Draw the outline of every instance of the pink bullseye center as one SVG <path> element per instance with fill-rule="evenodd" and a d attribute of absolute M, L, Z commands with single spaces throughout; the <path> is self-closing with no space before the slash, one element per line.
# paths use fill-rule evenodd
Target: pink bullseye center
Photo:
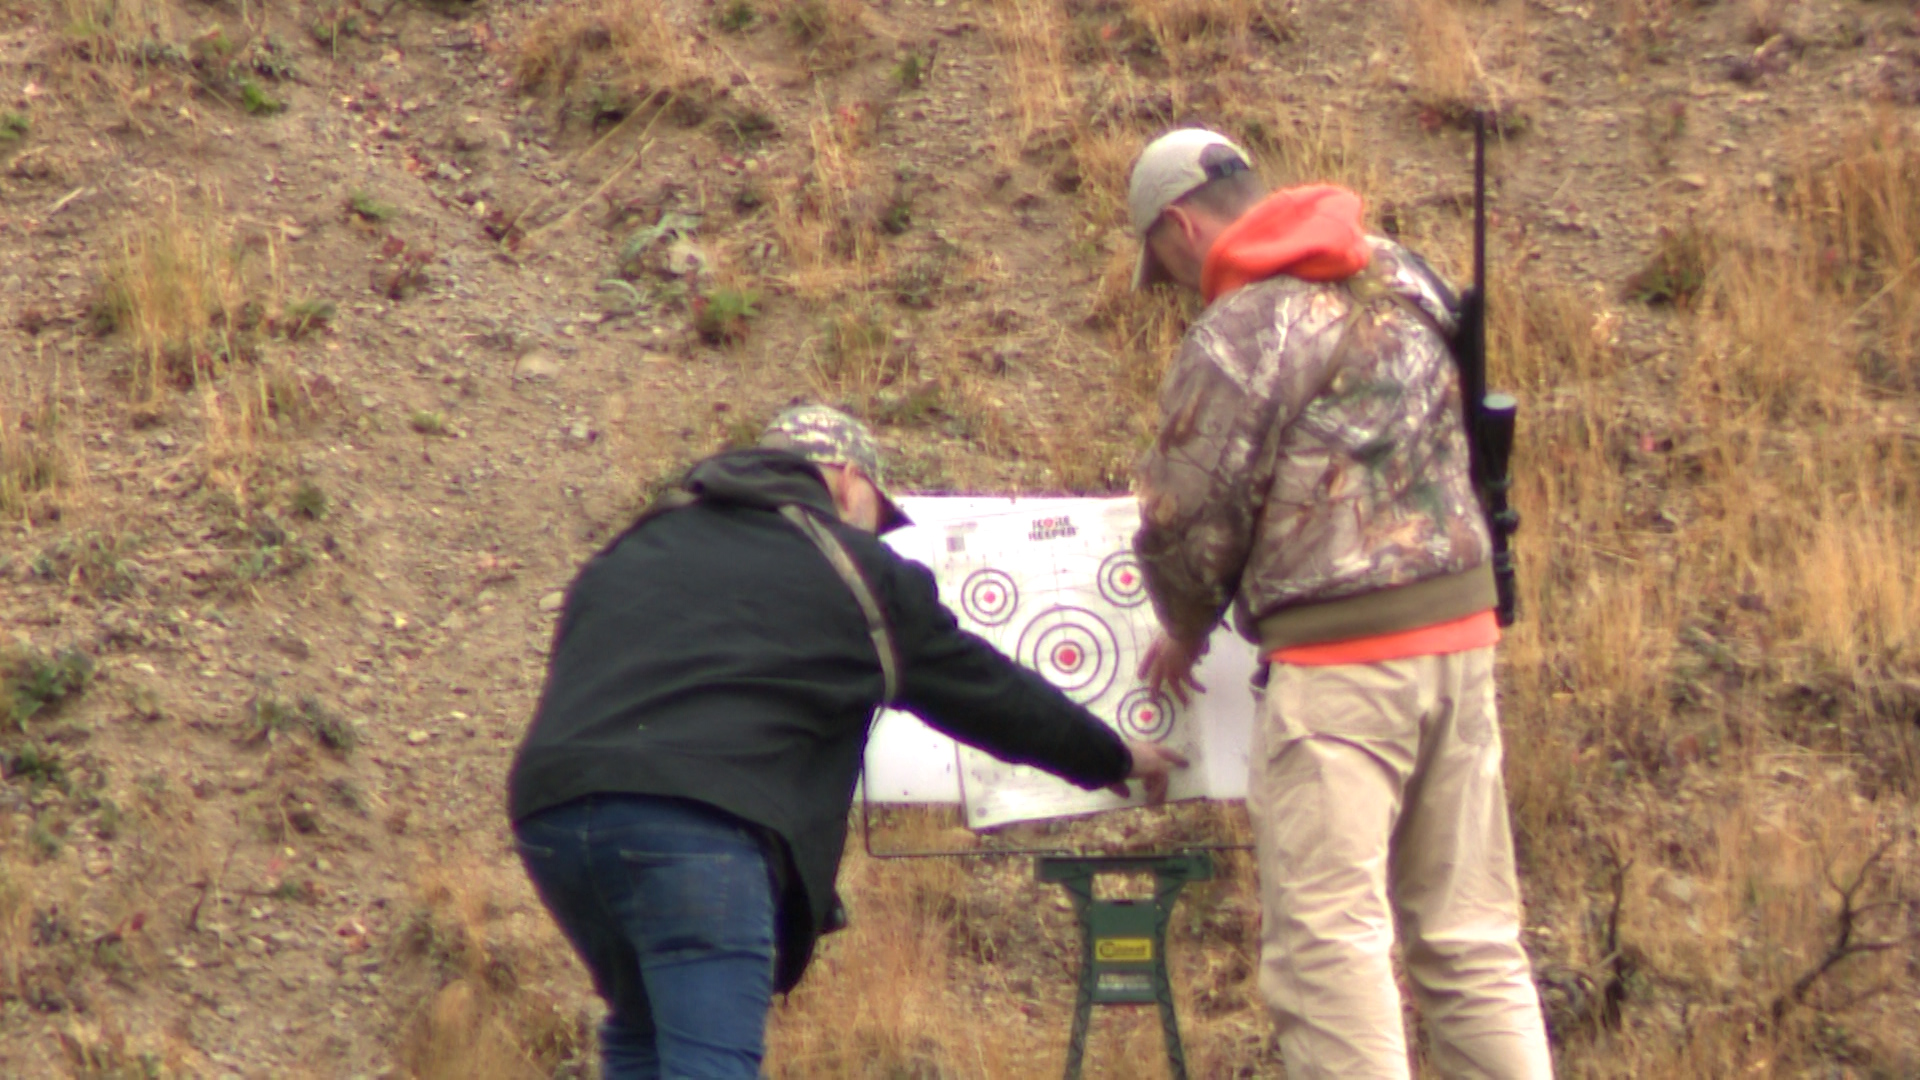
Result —
<path fill-rule="evenodd" d="M 1130 587 L 1135 583 L 1135 576 L 1130 572 L 1123 572 L 1120 577 L 1121 586 Z"/>
<path fill-rule="evenodd" d="M 1155 719 L 1155 711 L 1150 707 L 1141 710 L 1140 718 L 1144 723 L 1151 724 Z"/>
<path fill-rule="evenodd" d="M 996 605 L 999 601 L 999 595 L 996 591 L 989 589 L 983 593 L 981 599 L 984 604 L 990 606 Z"/>
<path fill-rule="evenodd" d="M 1076 646 L 1070 645 L 1062 645 L 1055 648 L 1053 656 L 1055 665 L 1063 671 L 1072 671 L 1079 665 L 1081 658 L 1080 650 Z"/>

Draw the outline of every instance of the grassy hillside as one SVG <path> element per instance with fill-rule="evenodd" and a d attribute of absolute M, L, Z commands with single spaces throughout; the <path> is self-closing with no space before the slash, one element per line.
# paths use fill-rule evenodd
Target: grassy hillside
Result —
<path fill-rule="evenodd" d="M 790 400 L 835 401 L 874 422 L 911 491 L 1117 492 L 1155 425 L 1155 385 L 1192 309 L 1170 294 L 1133 295 L 1123 187 L 1137 147 L 1174 123 L 1207 122 L 1240 137 L 1274 183 L 1335 179 L 1364 192 L 1371 222 L 1459 278 L 1466 265 L 1470 112 L 1492 110 L 1493 380 L 1523 400 L 1517 483 L 1524 618 L 1502 645 L 1502 709 L 1531 948 L 1565 1076 L 1920 1075 L 1920 352 L 1920 23 L 1904 5 L 1856 0 L 604 0 L 510 5 L 460 1 L 0 0 L 0 1074 L 26 1076 L 576 1077 L 591 1072 L 591 992 L 521 877 L 502 816 L 502 774 L 539 688 L 558 595 L 574 569 L 685 461 L 746 439 Z M 855 920 L 773 1018 L 773 1077 L 995 1078 L 1056 1075 L 1067 1038 L 1075 930 L 1063 896 L 1016 857 L 898 864 L 850 852 L 842 882 Z M 1182 1017 L 1196 1077 L 1280 1075 L 1253 979 L 1258 913 L 1249 861 L 1186 893 L 1173 935 Z M 1118 851 L 1247 832 L 1239 808 L 1189 806 L 1062 826 L 1071 842 Z M 1115 1012 L 1095 1021 L 1090 1077 L 1164 1076 L 1154 1018 Z M 943 811 L 893 813 L 893 842 L 973 843 Z"/>

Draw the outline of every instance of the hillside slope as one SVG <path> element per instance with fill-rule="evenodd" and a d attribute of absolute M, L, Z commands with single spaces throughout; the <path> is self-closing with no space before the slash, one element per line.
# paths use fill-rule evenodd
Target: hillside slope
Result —
<path fill-rule="evenodd" d="M 0 803 L 0 1073 L 22 1076 L 585 1076 L 592 996 L 519 874 L 501 812 L 503 771 L 538 692 L 558 589 L 678 465 L 746 438 L 788 401 L 833 400 L 873 420 L 912 491 L 1118 492 L 1154 423 L 1153 388 L 1188 312 L 1171 296 L 1132 297 L 1122 185 L 1141 140 L 1176 122 L 1213 122 L 1247 140 L 1274 181 L 1329 177 L 1361 188 L 1376 226 L 1461 270 L 1469 189 L 1467 109 L 1493 109 L 1496 376 L 1526 401 L 1519 481 L 1526 618 L 1503 649 L 1509 768 L 1538 968 L 1568 1075 L 1919 1074 L 1920 591 L 1911 533 L 1920 494 L 1919 38 L 1903 6 L 1854 2 L 1159 0 L 609 0 L 605 3 L 0 1 L 0 634 L 8 725 Z M 1022 860 L 896 865 L 851 855 L 845 877 L 857 922 L 774 1018 L 772 1076 L 1006 1077 L 1057 1073 L 1068 1023 L 1072 921 Z M 1177 934 L 1183 1016 L 1197 1076 L 1278 1075 L 1251 973 L 1257 916 L 1248 865 L 1229 858 L 1222 881 L 1190 891 Z M 1186 808 L 1067 828 L 1083 843 L 1144 850 L 1178 835 L 1245 835 L 1233 811 Z M 1098 1022 L 1090 1076 L 1162 1076 L 1156 1026 L 1134 1015 Z M 897 835 L 955 839 L 941 815 L 901 814 Z"/>

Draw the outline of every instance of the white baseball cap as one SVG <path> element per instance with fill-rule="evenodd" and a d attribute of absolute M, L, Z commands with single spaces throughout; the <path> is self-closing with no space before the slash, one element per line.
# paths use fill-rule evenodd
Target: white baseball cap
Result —
<path fill-rule="evenodd" d="M 1207 182 L 1251 168 L 1249 156 L 1241 147 L 1217 132 L 1202 128 L 1182 128 L 1163 135 L 1144 148 L 1132 169 L 1128 197 L 1133 227 L 1142 244 L 1133 284 L 1136 290 L 1169 278 L 1145 241 L 1147 234 L 1168 206 Z"/>

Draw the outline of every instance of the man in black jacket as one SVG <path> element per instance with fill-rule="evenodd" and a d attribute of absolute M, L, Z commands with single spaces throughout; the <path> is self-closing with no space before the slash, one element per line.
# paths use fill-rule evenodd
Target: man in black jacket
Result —
<path fill-rule="evenodd" d="M 539 709 L 509 774 L 510 813 L 524 863 L 537 891 L 589 969 L 610 1011 L 599 1032 L 605 1078 L 757 1077 L 771 993 L 794 987 L 837 910 L 833 886 L 872 714 L 881 703 L 904 708 L 958 739 L 1014 762 L 1038 766 L 1088 789 L 1143 779 L 1150 802 L 1164 799 L 1169 770 L 1187 763 L 1153 744 L 1126 741 L 1048 684 L 961 628 L 940 602 L 931 572 L 892 553 L 875 536 L 906 521 L 883 488 L 877 448 L 863 425 L 831 409 L 811 405 L 782 414 L 756 448 L 711 457 L 585 566 L 568 592 Z"/>

